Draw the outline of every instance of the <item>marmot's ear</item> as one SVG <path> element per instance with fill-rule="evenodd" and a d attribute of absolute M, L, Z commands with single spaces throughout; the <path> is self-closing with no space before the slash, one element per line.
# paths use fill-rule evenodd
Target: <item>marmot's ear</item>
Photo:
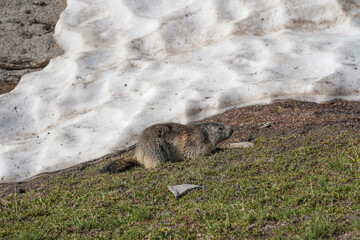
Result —
<path fill-rule="evenodd" d="M 206 124 L 205 127 L 207 130 L 213 130 L 214 126 L 211 124 Z"/>
<path fill-rule="evenodd" d="M 170 131 L 170 129 L 166 126 L 165 126 L 162 128 L 161 129 L 159 132 L 159 137 L 163 137 L 164 135 Z"/>

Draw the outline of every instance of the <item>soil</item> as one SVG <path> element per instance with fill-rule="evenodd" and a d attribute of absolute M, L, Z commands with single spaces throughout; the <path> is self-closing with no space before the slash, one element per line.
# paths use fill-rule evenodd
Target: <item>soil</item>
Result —
<path fill-rule="evenodd" d="M 304 102 L 289 100 L 274 103 L 269 105 L 253 106 L 232 109 L 225 112 L 200 121 L 201 122 L 215 121 L 227 124 L 233 127 L 234 131 L 233 136 L 221 145 L 224 146 L 231 142 L 254 141 L 260 136 L 270 137 L 275 136 L 285 136 L 293 134 L 307 135 L 310 131 L 327 126 L 332 126 L 336 124 L 335 133 L 340 133 L 346 131 L 359 131 L 360 123 L 360 103 L 353 101 L 335 100 L 327 103 L 319 104 L 308 102 Z M 100 169 L 103 160 L 110 157 L 115 157 L 133 150 L 133 148 L 129 148 L 85 163 L 66 169 L 51 173 L 42 174 L 36 177 L 23 182 L 0 184 L 0 199 L 15 193 L 21 194 L 34 189 L 39 188 L 58 176 L 80 176 L 84 174 L 84 169 L 90 165 L 94 165 Z"/>

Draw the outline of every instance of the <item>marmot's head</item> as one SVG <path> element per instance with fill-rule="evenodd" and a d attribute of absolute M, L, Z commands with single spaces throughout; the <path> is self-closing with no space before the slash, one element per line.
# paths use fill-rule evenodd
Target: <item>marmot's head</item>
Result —
<path fill-rule="evenodd" d="M 207 132 L 208 136 L 208 140 L 212 143 L 214 147 L 218 145 L 221 142 L 228 139 L 232 134 L 233 133 L 233 129 L 226 125 L 221 123 L 215 122 L 211 122 L 209 123 L 203 123 L 204 130 Z"/>

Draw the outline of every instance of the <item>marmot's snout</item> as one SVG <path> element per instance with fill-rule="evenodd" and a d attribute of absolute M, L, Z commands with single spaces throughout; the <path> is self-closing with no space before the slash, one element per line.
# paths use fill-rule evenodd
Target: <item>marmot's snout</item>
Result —
<path fill-rule="evenodd" d="M 227 139 L 230 138 L 233 133 L 233 129 L 229 127 L 228 128 L 226 132 L 227 136 Z"/>
<path fill-rule="evenodd" d="M 217 144 L 221 142 L 230 138 L 233 132 L 233 129 L 225 124 L 221 123 L 214 122 L 212 123 L 208 123 L 210 136 L 211 135 L 213 135 L 213 137 L 215 144 Z"/>
<path fill-rule="evenodd" d="M 225 137 L 224 135 L 224 140 L 226 140 L 231 137 L 232 133 L 233 133 L 233 129 L 230 127 L 225 125 L 225 129 L 224 133 Z"/>

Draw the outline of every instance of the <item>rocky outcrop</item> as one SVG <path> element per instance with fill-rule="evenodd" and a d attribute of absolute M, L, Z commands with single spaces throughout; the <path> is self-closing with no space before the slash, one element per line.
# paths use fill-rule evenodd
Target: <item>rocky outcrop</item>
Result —
<path fill-rule="evenodd" d="M 59 18 L 60 14 L 66 7 L 66 0 L 55 1 L 51 0 L 7 0 L 5 1 L 0 1 L 0 94 L 6 93 L 12 90 L 18 83 L 24 74 L 39 70 L 45 67 L 52 58 L 61 54 L 62 50 L 56 43 L 53 37 L 55 25 Z"/>

